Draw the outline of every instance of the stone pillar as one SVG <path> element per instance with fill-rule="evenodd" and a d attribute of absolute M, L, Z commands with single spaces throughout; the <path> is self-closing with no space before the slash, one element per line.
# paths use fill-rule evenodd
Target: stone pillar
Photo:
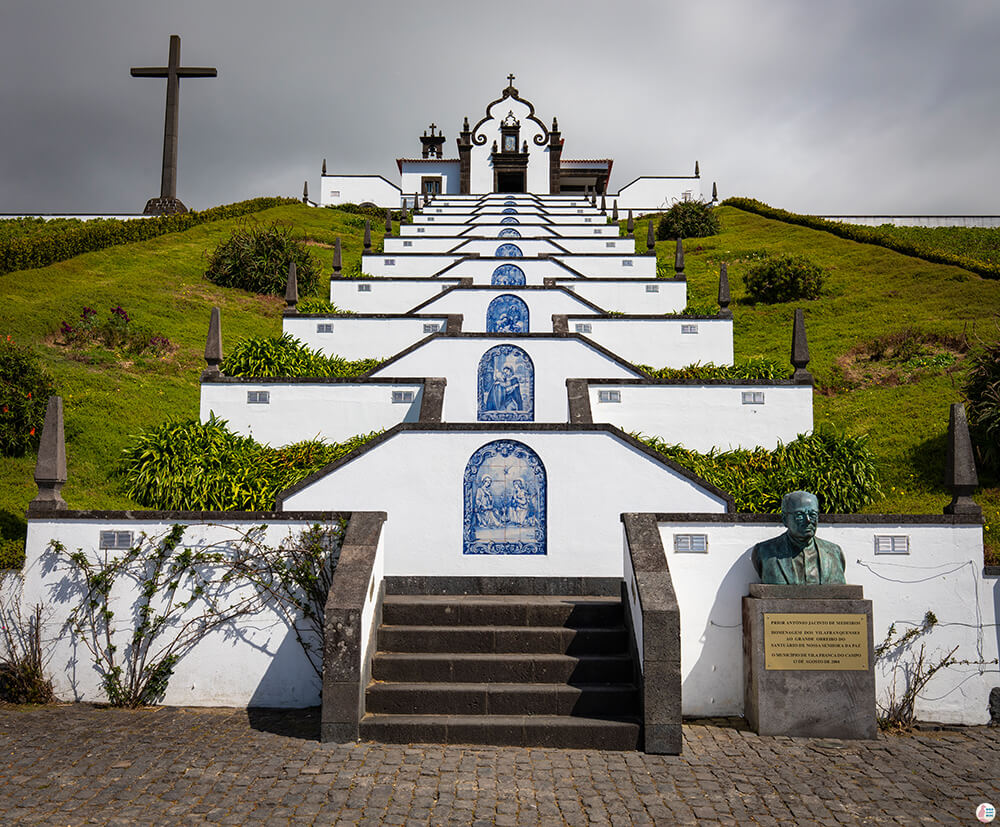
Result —
<path fill-rule="evenodd" d="M 471 162 L 472 134 L 469 125 L 468 117 L 464 118 L 463 127 L 457 139 L 460 166 L 459 170 L 460 184 L 460 194 L 469 194 L 471 191 Z"/>
<path fill-rule="evenodd" d="M 732 311 L 728 308 L 731 301 L 730 288 L 728 276 L 728 266 L 726 262 L 722 262 L 720 268 L 718 292 L 719 316 L 728 318 L 732 318 Z"/>
<path fill-rule="evenodd" d="M 223 359 L 223 352 L 221 334 L 221 324 L 220 311 L 218 307 L 213 307 L 211 312 L 210 323 L 204 356 L 207 366 L 200 376 L 202 380 L 213 378 L 221 375 L 220 364 Z"/>
<path fill-rule="evenodd" d="M 791 360 L 791 364 L 794 368 L 793 380 L 812 382 L 814 377 L 806 368 L 810 360 L 803 310 L 797 307 L 794 314 Z"/>
<path fill-rule="evenodd" d="M 48 402 L 41 434 L 34 477 L 38 490 L 36 497 L 28 504 L 28 516 L 41 512 L 67 509 L 67 505 L 61 495 L 61 489 L 68 479 L 64 436 L 63 403 L 60 396 L 50 396 Z"/>
<path fill-rule="evenodd" d="M 554 116 L 549 137 L 549 162 L 550 194 L 557 195 L 561 193 L 561 180 L 560 176 L 561 164 L 561 155 L 563 147 L 563 141 L 559 129 L 557 120 Z"/>
<path fill-rule="evenodd" d="M 285 296 L 286 304 L 286 308 L 285 313 L 295 313 L 298 300 L 297 270 L 295 261 L 289 262 Z"/>
<path fill-rule="evenodd" d="M 676 241 L 675 256 L 675 261 L 674 265 L 675 269 L 675 278 L 680 279 L 685 279 L 685 272 L 684 249 L 681 237 L 678 237 Z"/>
<path fill-rule="evenodd" d="M 971 495 L 979 484 L 964 405 L 960 403 L 953 403 L 950 408 L 946 462 L 944 476 L 944 485 L 952 492 L 952 500 L 944 509 L 944 514 L 965 514 L 982 517 L 982 508 L 973 501 Z"/>

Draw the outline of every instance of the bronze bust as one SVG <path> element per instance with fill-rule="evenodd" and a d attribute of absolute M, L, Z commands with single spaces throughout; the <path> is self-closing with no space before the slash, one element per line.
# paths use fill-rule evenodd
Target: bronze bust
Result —
<path fill-rule="evenodd" d="M 788 585 L 845 584 L 843 551 L 837 544 L 819 539 L 815 536 L 818 524 L 819 509 L 816 495 L 805 491 L 794 491 L 784 495 L 781 506 L 782 520 L 787 529 L 783 535 L 755 544 L 751 554 L 751 559 L 762 583 Z"/>

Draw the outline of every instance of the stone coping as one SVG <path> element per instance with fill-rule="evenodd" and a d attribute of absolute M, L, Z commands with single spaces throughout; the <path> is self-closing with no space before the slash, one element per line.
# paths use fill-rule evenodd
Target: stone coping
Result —
<path fill-rule="evenodd" d="M 623 379 L 603 378 L 588 378 L 581 380 L 590 385 L 634 385 L 695 386 L 702 385 L 740 387 L 747 386 L 760 387 L 778 386 L 782 387 L 801 386 L 812 386 L 812 381 L 805 379 L 795 379 L 790 377 L 783 379 L 740 380 L 714 379 L 681 379 L 673 380 L 658 378 Z"/>
<path fill-rule="evenodd" d="M 411 384 L 425 384 L 430 377 L 404 377 L 396 378 L 372 377 L 367 374 L 354 377 L 238 377 L 221 375 L 215 376 L 209 376 L 201 378 L 201 384 L 312 384 L 319 385 L 342 384 L 375 384 L 384 385 Z"/>
<path fill-rule="evenodd" d="M 846 584 L 814 584 L 808 585 L 755 583 L 749 585 L 749 597 L 756 599 L 773 600 L 814 600 L 842 599 L 859 600 L 863 599 L 863 589 L 862 585 Z"/>
<path fill-rule="evenodd" d="M 824 523 L 841 525 L 854 524 L 970 525 L 981 525 L 985 522 L 981 516 L 965 514 L 820 514 L 820 528 Z M 782 524 L 780 514 L 740 513 L 655 513 L 655 518 L 660 522 L 685 523 L 732 523 L 778 525 Z"/>
<path fill-rule="evenodd" d="M 718 314 L 710 315 L 661 314 L 620 314 L 608 314 L 608 320 L 615 321 L 637 321 L 652 320 L 663 321 L 667 320 L 674 321 L 682 320 L 701 321 L 719 321 L 732 322 L 732 317 Z M 565 314 L 568 319 L 575 319 L 588 320 L 595 317 L 578 314 Z"/>
<path fill-rule="evenodd" d="M 256 512 L 234 511 L 182 511 L 160 510 L 94 510 L 58 509 L 46 510 L 36 509 L 29 514 L 28 521 L 114 520 L 147 521 L 235 522 L 290 522 L 302 520 L 319 521 L 330 521 L 350 518 L 352 512 L 328 511 L 262 511 Z"/>

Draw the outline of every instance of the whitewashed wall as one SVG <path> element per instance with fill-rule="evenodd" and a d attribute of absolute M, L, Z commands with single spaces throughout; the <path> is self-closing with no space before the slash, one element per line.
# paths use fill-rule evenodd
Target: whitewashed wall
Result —
<path fill-rule="evenodd" d="M 765 447 L 772 450 L 779 441 L 788 442 L 813 430 L 812 385 L 720 385 L 598 384 L 588 386 L 593 422 L 610 422 L 625 431 L 657 436 L 670 444 L 679 443 L 690 449 L 705 452 L 713 448 L 721 449 Z M 743 404 L 743 393 L 764 393 L 764 404 Z M 621 402 L 601 402 L 601 391 L 618 391 Z"/>
<path fill-rule="evenodd" d="M 431 224 L 403 224 L 400 229 L 400 235 L 407 238 L 420 236 L 444 238 L 457 236 L 470 237 L 498 237 L 501 230 L 505 229 L 509 225 L 493 224 L 487 224 L 473 225 L 461 223 L 443 223 Z M 551 227 L 540 224 L 535 224 L 528 227 L 520 226 L 516 227 L 523 237 L 549 237 L 559 235 Z M 593 233 L 587 232 L 588 237 Z"/>
<path fill-rule="evenodd" d="M 611 312 L 657 315 L 682 312 L 687 304 L 687 288 L 686 281 L 610 279 L 601 280 L 557 279 L 555 284 L 574 292 L 581 297 Z"/>
<path fill-rule="evenodd" d="M 400 253 L 386 254 L 366 254 L 362 256 L 361 265 L 363 274 L 375 277 L 420 278 L 433 276 L 458 261 L 460 257 L 453 255 Z"/>
<path fill-rule="evenodd" d="M 666 210 L 676 201 L 684 200 L 686 196 L 693 200 L 708 200 L 703 194 L 701 178 L 682 176 L 672 177 L 645 176 L 636 179 L 622 187 L 617 194 L 608 196 L 609 207 L 617 198 L 619 211 L 649 212 Z"/>
<path fill-rule="evenodd" d="M 415 236 L 411 235 L 403 237 L 399 236 L 386 237 L 383 241 L 383 252 L 387 254 L 410 253 L 436 253 L 457 254 L 464 242 L 453 236 Z"/>
<path fill-rule="evenodd" d="M 350 360 L 373 358 L 387 358 L 434 333 L 444 331 L 447 319 L 442 316 L 389 316 L 385 315 L 369 316 L 283 316 L 283 332 L 291 334 L 309 347 L 326 355 L 337 355 Z M 318 332 L 317 328 L 322 325 L 332 325 L 332 332 Z"/>
<path fill-rule="evenodd" d="M 443 291 L 458 284 L 458 279 L 368 279 L 343 278 L 330 280 L 330 300 L 334 305 L 342 310 L 358 313 L 404 313 Z"/>
<path fill-rule="evenodd" d="M 541 333 L 553 331 L 552 315 L 557 314 L 593 315 L 599 311 L 591 307 L 583 300 L 567 290 L 556 288 L 525 288 L 474 287 L 453 289 L 434 298 L 418 309 L 421 314 L 463 314 L 462 332 L 486 332 L 486 316 L 489 303 L 499 295 L 513 295 L 523 300 L 529 308 L 529 332 Z"/>
<path fill-rule="evenodd" d="M 618 255 L 608 253 L 603 255 L 576 255 L 570 256 L 560 255 L 555 258 L 589 278 L 633 278 L 652 279 L 656 278 L 656 257 L 651 255 L 638 255 L 634 254 Z"/>
<path fill-rule="evenodd" d="M 921 622 L 927 609 L 935 613 L 940 623 L 925 639 L 929 658 L 942 656 L 958 643 L 957 659 L 987 661 L 997 657 L 1000 580 L 983 576 L 982 526 L 895 522 L 890 515 L 885 522 L 820 523 L 819 536 L 844 548 L 847 582 L 864 586 L 864 596 L 873 602 L 874 640 L 880 642 L 893 622 L 900 633 Z M 681 613 L 683 714 L 698 716 L 743 714 L 741 598 L 758 579 L 748 557 L 754 544 L 784 532 L 781 525 L 670 521 L 660 523 L 660 531 Z M 963 724 L 986 724 L 989 688 L 1000 684 L 997 664 L 985 665 L 957 665 L 938 673 L 922 694 L 916 707 L 920 719 Z M 875 555 L 875 534 L 909 536 L 909 555 Z M 708 553 L 675 553 L 673 534 L 707 534 Z M 881 697 L 887 688 L 887 675 L 876 668 L 877 692 Z"/>
<path fill-rule="evenodd" d="M 385 538 L 385 575 L 585 577 L 622 577 L 620 513 L 630 511 L 670 508 L 715 512 L 724 511 L 724 502 L 608 431 L 546 431 L 505 428 L 494 430 L 404 430 L 284 499 L 284 508 L 313 508 L 318 503 L 343 503 L 345 508 L 384 510 L 389 515 L 383 530 Z M 547 555 L 462 555 L 463 477 L 467 463 L 476 450 L 495 439 L 514 439 L 531 447 L 543 462 L 547 478 Z"/>
<path fill-rule="evenodd" d="M 460 166 L 458 160 L 438 159 L 421 159 L 417 161 L 403 161 L 402 166 L 400 187 L 403 193 L 412 197 L 413 192 L 423 193 L 422 178 L 426 176 L 431 177 L 441 176 L 442 182 L 442 192 L 455 193 L 460 192 Z"/>
<path fill-rule="evenodd" d="M 500 124 L 510 111 L 520 122 L 519 143 L 527 142 L 529 156 L 526 177 L 526 189 L 532 193 L 548 193 L 549 168 L 547 147 L 534 144 L 534 136 L 541 133 L 540 127 L 528 118 L 531 109 L 520 101 L 506 96 L 486 112 L 490 118 L 479 129 L 477 134 L 486 136 L 486 142 L 480 146 L 473 144 L 471 151 L 470 188 L 473 193 L 492 193 L 494 189 L 492 164 L 490 158 L 494 138 L 500 145 L 501 139 Z"/>
<path fill-rule="evenodd" d="M 535 422 L 564 423 L 568 421 L 568 405 L 565 379 L 577 377 L 633 378 L 639 376 L 636 372 L 578 338 L 552 338 L 484 336 L 439 336 L 419 345 L 413 350 L 372 372 L 374 377 L 443 377 L 448 381 L 441 421 L 452 423 L 477 422 L 478 370 L 481 358 L 489 349 L 499 344 L 515 344 L 526 352 L 533 362 L 535 371 Z"/>
<path fill-rule="evenodd" d="M 321 177 L 319 202 L 321 206 L 333 206 L 346 203 L 360 204 L 369 202 L 383 208 L 399 209 L 401 193 L 400 188 L 379 175 L 329 175 Z"/>
<path fill-rule="evenodd" d="M 237 381 L 201 383 L 200 412 L 201 421 L 206 421 L 212 413 L 228 422 L 229 430 L 250 436 L 259 442 L 276 447 L 317 438 L 339 443 L 353 436 L 389 428 L 401 422 L 418 422 L 423 390 L 423 382 L 385 382 L 375 383 L 353 382 L 259 382 Z M 269 392 L 269 403 L 248 403 L 248 392 Z M 393 402 L 393 391 L 413 394 L 410 402 Z"/>
<path fill-rule="evenodd" d="M 105 517 L 82 512 L 80 518 L 32 519 L 28 525 L 22 599 L 25 607 L 40 603 L 45 607 L 44 646 L 57 697 L 69 701 L 105 701 L 89 651 L 62 628 L 79 596 L 69 567 L 46 553 L 52 540 L 62 542 L 70 552 L 81 548 L 94 560 L 105 554 L 99 548 L 100 531 L 117 530 L 162 537 L 176 522 L 188 526 L 181 546 L 196 547 L 238 540 L 234 527 L 245 530 L 268 522 L 264 542 L 273 547 L 313 525 L 318 520 L 301 518 L 271 521 L 261 518 L 236 521 L 223 514 L 224 526 L 160 512 L 145 520 L 139 511 L 133 520 L 120 511 Z M 320 703 L 320 683 L 292 631 L 275 609 L 267 609 L 233 626 L 224 626 L 212 632 L 177 664 L 163 702 L 169 705 L 305 707 Z M 123 582 L 121 590 L 112 592 L 112 607 L 117 618 L 130 618 L 138 587 Z M 131 625 L 125 624 L 117 641 L 122 653 Z"/>
<path fill-rule="evenodd" d="M 471 278 L 476 285 L 490 285 L 493 273 L 497 267 L 506 264 L 515 264 L 524 272 L 527 285 L 543 285 L 545 278 L 579 278 L 581 274 L 555 259 L 537 259 L 467 258 L 440 272 L 443 278 Z"/>
<path fill-rule="evenodd" d="M 667 367 L 678 368 L 698 362 L 711 362 L 718 365 L 731 365 L 733 361 L 732 320 L 683 317 L 640 319 L 625 317 L 576 319 L 572 317 L 568 320 L 570 333 L 579 332 L 632 363 L 648 365 L 655 368 Z M 697 325 L 697 334 L 683 333 L 684 326 Z M 577 329 L 581 325 L 590 325 L 590 331 Z"/>

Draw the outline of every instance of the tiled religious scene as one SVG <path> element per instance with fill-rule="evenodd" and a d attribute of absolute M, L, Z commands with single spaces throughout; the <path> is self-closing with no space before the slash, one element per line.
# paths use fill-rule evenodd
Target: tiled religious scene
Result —
<path fill-rule="evenodd" d="M 534 417 L 534 368 L 528 355 L 519 346 L 503 344 L 493 347 L 483 355 L 479 367 L 479 409 L 477 417 L 480 421 L 532 421 Z"/>

